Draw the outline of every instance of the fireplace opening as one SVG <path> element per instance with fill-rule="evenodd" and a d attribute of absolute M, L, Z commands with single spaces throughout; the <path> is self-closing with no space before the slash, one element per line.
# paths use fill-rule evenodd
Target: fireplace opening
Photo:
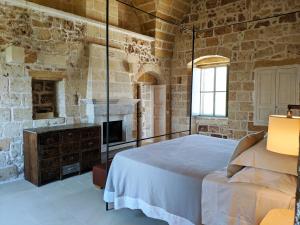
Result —
<path fill-rule="evenodd" d="M 118 121 L 113 121 L 109 122 L 109 142 L 111 143 L 122 142 L 123 140 L 123 133 L 122 124 L 122 120 Z M 106 132 L 107 126 L 107 122 L 104 122 L 103 125 L 103 144 L 106 144 L 107 130 Z"/>

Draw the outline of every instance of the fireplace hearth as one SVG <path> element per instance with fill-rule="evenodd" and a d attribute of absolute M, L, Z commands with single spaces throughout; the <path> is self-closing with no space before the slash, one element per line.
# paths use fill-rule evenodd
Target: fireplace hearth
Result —
<path fill-rule="evenodd" d="M 122 120 L 118 120 L 120 121 L 110 121 L 109 124 L 109 143 L 113 143 L 122 142 L 123 140 L 123 124 Z M 104 122 L 103 125 L 103 144 L 106 144 L 107 132 L 107 122 Z"/>

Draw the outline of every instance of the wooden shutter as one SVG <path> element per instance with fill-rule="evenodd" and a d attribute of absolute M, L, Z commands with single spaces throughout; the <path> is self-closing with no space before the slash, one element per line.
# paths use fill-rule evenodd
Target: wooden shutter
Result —
<path fill-rule="evenodd" d="M 254 117 L 255 121 L 255 125 L 267 125 L 268 123 L 268 118 L 270 114 L 274 114 L 275 112 L 276 100 L 275 92 L 276 88 L 276 70 L 274 69 L 264 69 L 256 72 L 255 81 L 255 113 Z"/>
<path fill-rule="evenodd" d="M 255 72 L 255 101 L 254 124 L 257 125 L 268 125 L 268 118 L 270 114 L 286 115 L 287 111 L 287 104 L 299 104 L 299 96 L 300 98 L 299 89 L 299 66 L 295 65 L 290 66 L 274 67 L 270 68 L 260 69 Z M 295 112 L 296 116 L 299 112 Z"/>
<path fill-rule="evenodd" d="M 296 66 L 292 67 L 280 68 L 277 70 L 276 83 L 276 114 L 283 115 L 287 114 L 287 105 L 290 104 L 299 104 L 299 80 Z"/>

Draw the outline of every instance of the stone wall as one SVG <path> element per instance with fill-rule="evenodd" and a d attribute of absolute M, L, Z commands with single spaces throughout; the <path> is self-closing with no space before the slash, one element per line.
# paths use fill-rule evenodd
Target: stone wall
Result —
<path fill-rule="evenodd" d="M 85 95 L 85 88 L 80 83 L 85 79 L 87 58 L 85 57 L 84 38 L 86 29 L 84 24 L 51 17 L 31 10 L 14 7 L 1 4 L 0 15 L 0 25 L 1 29 L 0 40 L 0 107 L 1 111 L 0 118 L 0 181 L 12 176 L 16 176 L 23 172 L 22 133 L 23 129 L 34 127 L 72 123 L 80 121 L 80 109 L 74 100 L 76 92 L 81 95 Z M 41 73 L 64 73 L 67 77 L 61 84 L 65 99 L 63 107 L 64 109 L 59 118 L 51 120 L 32 120 L 32 92 L 30 72 L 37 71 Z M 24 52 L 23 60 L 14 62 L 7 60 L 7 54 L 5 50 L 10 46 L 17 46 L 19 50 Z"/>
<path fill-rule="evenodd" d="M 300 13 L 294 13 L 256 22 L 244 22 L 246 21 L 295 11 L 300 9 L 300 2 L 296 0 L 287 1 L 283 0 L 275 1 L 269 0 L 265 1 L 255 0 L 251 1 L 243 0 L 206 0 L 202 1 L 193 1 L 192 6 L 191 13 L 184 18 L 184 25 L 190 27 L 194 24 L 197 29 L 206 29 L 205 31 L 197 32 L 195 44 L 195 58 L 208 55 L 220 55 L 230 58 L 228 118 L 222 119 L 197 117 L 193 118 L 193 127 L 195 132 L 221 137 L 238 139 L 250 132 L 265 129 L 267 127 L 262 127 L 254 126 L 253 122 L 254 100 L 254 72 L 255 68 L 281 65 L 296 64 L 300 64 Z M 187 70 L 187 65 L 191 60 L 191 50 L 186 46 L 191 46 L 191 34 L 182 32 L 176 35 L 175 46 L 172 69 L 172 119 L 173 131 L 186 129 L 188 125 L 189 100 L 191 71 Z M 239 22 L 239 24 L 223 26 L 223 25 Z"/>
<path fill-rule="evenodd" d="M 105 25 L 95 22 L 88 22 L 83 19 L 73 19 L 69 15 L 56 17 L 46 11 L 38 11 L 28 8 L 24 8 L 1 3 L 0 8 L 0 132 L 0 181 L 19 176 L 23 171 L 22 130 L 28 128 L 87 122 L 87 118 L 85 105 L 81 104 L 80 99 L 93 98 L 104 99 L 105 67 L 104 51 L 105 35 Z M 135 98 L 134 82 L 138 79 L 142 64 L 145 71 L 158 71 L 158 64 L 153 53 L 153 38 L 140 35 L 136 33 L 128 32 L 117 27 L 111 27 L 111 77 L 112 97 L 119 98 Z M 58 118 L 52 119 L 33 120 L 32 81 L 35 77 L 57 79 L 57 94 Z M 99 91 L 95 97 L 87 91 L 91 88 Z M 7 49 L 13 49 L 12 59 L 7 57 Z M 100 82 L 93 86 L 93 79 Z M 16 56 L 15 51 L 21 54 Z M 138 24 L 137 20 L 132 24 Z"/>

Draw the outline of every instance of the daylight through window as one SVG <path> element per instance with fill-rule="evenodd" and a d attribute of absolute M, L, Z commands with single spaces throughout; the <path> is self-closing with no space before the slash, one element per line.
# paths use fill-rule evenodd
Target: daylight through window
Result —
<path fill-rule="evenodd" d="M 194 115 L 220 117 L 227 117 L 227 93 L 228 79 L 227 66 L 216 66 L 200 68 L 194 68 L 193 83 L 193 97 L 192 114 Z"/>

